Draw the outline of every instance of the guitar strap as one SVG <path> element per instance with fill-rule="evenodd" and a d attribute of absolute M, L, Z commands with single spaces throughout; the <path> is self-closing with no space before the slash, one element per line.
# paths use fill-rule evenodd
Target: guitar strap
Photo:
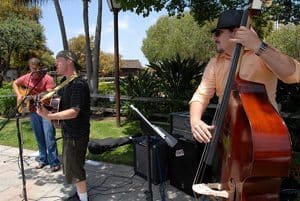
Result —
<path fill-rule="evenodd" d="M 54 89 L 43 95 L 43 97 L 39 100 L 41 101 L 51 98 L 57 91 L 65 86 L 77 77 L 78 77 L 78 74 L 75 73 L 59 85 L 54 88 Z"/>

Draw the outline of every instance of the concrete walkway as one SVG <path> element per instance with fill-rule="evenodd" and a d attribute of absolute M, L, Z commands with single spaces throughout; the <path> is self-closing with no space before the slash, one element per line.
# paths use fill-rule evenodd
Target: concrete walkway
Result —
<path fill-rule="evenodd" d="M 22 201 L 26 196 L 28 201 L 53 201 L 64 200 L 74 193 L 75 189 L 71 185 L 67 185 L 64 181 L 64 177 L 61 170 L 53 174 L 48 166 L 40 170 L 35 170 L 37 152 L 28 150 L 23 150 L 23 160 L 25 177 L 22 176 L 21 165 L 19 158 L 19 149 L 0 145 L 0 201 Z M 148 191 L 148 182 L 135 174 L 132 166 L 118 165 L 94 161 L 86 161 L 86 166 L 88 182 L 88 194 L 91 201 L 139 201 L 146 200 L 146 196 L 145 191 Z M 165 191 L 165 200 L 170 201 L 190 201 L 194 199 L 192 197 L 177 189 L 166 182 Z M 153 200 L 163 200 L 160 194 L 160 185 L 152 185 L 153 195 Z"/>

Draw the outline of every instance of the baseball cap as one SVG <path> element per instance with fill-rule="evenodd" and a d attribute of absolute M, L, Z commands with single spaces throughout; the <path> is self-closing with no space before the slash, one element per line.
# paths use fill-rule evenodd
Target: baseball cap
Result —
<path fill-rule="evenodd" d="M 81 67 L 78 62 L 78 59 L 75 53 L 71 51 L 67 50 L 63 50 L 59 52 L 58 52 L 56 56 L 56 58 L 61 57 L 65 57 L 63 58 L 69 59 L 74 62 L 75 66 L 77 70 L 81 69 Z"/>
<path fill-rule="evenodd" d="M 218 20 L 217 27 L 210 32 L 214 33 L 216 30 L 221 29 L 226 29 L 235 28 L 240 26 L 241 18 L 242 18 L 243 10 L 227 10 L 220 14 L 220 16 Z"/>

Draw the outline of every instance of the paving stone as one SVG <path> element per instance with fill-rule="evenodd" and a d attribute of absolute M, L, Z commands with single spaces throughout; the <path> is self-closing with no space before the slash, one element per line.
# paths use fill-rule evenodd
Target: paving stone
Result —
<path fill-rule="evenodd" d="M 136 175 L 132 166 L 121 165 L 87 160 L 86 164 L 88 187 L 88 192 L 91 201 L 114 201 L 118 200 L 127 201 L 142 201 L 146 200 L 149 183 L 144 179 Z M 25 187 L 27 200 L 46 201 L 58 201 L 63 200 L 74 194 L 75 190 L 74 186 L 66 184 L 61 170 L 53 173 L 48 166 L 38 170 L 35 169 L 37 153 L 36 151 L 27 150 L 23 150 L 23 159 L 25 179 Z M 22 173 L 20 168 L 19 153 L 19 149 L 11 147 L 0 145 L 0 161 L 1 165 L 0 172 L 0 201 L 20 201 L 24 200 L 24 196 L 23 189 L 24 189 Z M 189 201 L 194 199 L 192 197 L 177 189 L 166 182 L 165 189 L 165 196 L 167 201 Z M 159 185 L 152 185 L 153 197 L 153 201 L 162 200 Z"/>

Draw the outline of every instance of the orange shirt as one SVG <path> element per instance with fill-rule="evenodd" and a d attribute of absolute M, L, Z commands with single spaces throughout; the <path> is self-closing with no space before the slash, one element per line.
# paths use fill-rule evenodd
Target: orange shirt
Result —
<path fill-rule="evenodd" d="M 296 67 L 295 71 L 292 75 L 288 77 L 288 79 L 287 83 L 300 83 L 300 63 L 298 61 L 294 60 L 294 62 Z"/>
<path fill-rule="evenodd" d="M 216 57 L 211 58 L 205 69 L 201 82 L 194 94 L 190 102 L 190 103 L 195 101 L 200 102 L 206 106 L 207 106 L 211 98 L 216 94 L 219 98 L 220 101 L 223 94 L 231 64 L 231 57 L 223 53 L 215 56 Z M 245 80 L 259 83 L 264 84 L 267 92 L 268 97 L 273 106 L 277 109 L 277 104 L 275 100 L 277 83 L 278 76 L 272 72 L 268 65 L 259 57 L 249 50 L 245 50 L 241 62 L 239 74 L 240 78 Z M 300 77 L 299 72 L 299 67 L 293 75 L 282 81 L 289 83 L 296 82 L 296 78 L 295 74 L 298 74 L 298 81 Z"/>

